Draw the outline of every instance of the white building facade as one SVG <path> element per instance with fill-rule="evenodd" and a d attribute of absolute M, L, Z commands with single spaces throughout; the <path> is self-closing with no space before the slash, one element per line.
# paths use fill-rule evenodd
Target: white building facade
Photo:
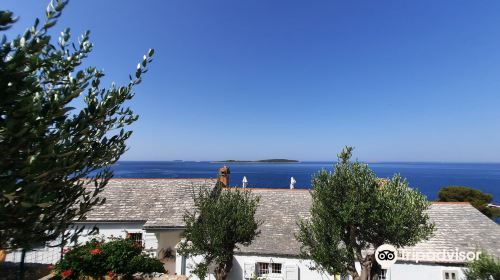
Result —
<path fill-rule="evenodd" d="M 80 225 L 90 229 L 96 226 L 99 230 L 99 235 L 105 237 L 129 237 L 141 242 L 146 252 L 160 258 L 169 274 L 185 275 L 193 279 L 197 279 L 190 271 L 197 260 L 186 258 L 176 253 L 176 246 L 181 240 L 184 212 L 193 208 L 193 195 L 198 188 L 212 187 L 216 181 L 211 179 L 115 179 L 110 181 L 102 194 L 106 199 L 106 203 L 95 208 Z M 295 238 L 295 234 L 298 230 L 297 221 L 308 217 L 312 199 L 308 191 L 297 189 L 250 189 L 262 198 L 256 215 L 262 222 L 260 235 L 252 244 L 237 251 L 229 279 L 234 280 L 251 279 L 255 276 L 266 279 L 285 280 L 308 280 L 341 279 L 340 276 L 331 276 L 316 270 L 311 270 L 312 262 L 298 258 L 300 245 Z M 429 210 L 429 215 L 436 226 L 436 232 L 431 239 L 404 250 L 411 250 L 418 258 L 411 256 L 394 264 L 380 279 L 405 280 L 419 279 L 440 280 L 462 280 L 465 261 L 451 258 L 441 259 L 429 259 L 430 255 L 444 251 L 477 251 L 483 249 L 500 257 L 500 226 L 487 218 L 468 203 L 434 203 Z M 41 248 L 27 254 L 26 262 L 53 263 L 59 261 L 61 248 Z M 20 259 L 20 253 L 10 253 L 5 261 L 15 261 Z M 83 242 L 93 237 L 83 234 L 78 241 Z"/>

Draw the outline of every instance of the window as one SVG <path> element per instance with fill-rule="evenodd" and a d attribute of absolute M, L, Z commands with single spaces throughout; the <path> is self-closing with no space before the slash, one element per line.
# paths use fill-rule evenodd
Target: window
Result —
<path fill-rule="evenodd" d="M 257 272 L 257 276 L 259 277 L 264 276 L 269 274 L 269 263 L 258 263 Z"/>
<path fill-rule="evenodd" d="M 276 274 L 281 274 L 282 264 L 278 263 L 271 263 L 271 273 Z"/>
<path fill-rule="evenodd" d="M 257 277 L 264 277 L 272 274 L 276 275 L 277 274 L 282 274 L 282 264 L 280 263 L 268 263 L 260 262 L 258 263 L 257 264 Z"/>
<path fill-rule="evenodd" d="M 458 272 L 456 271 L 443 271 L 443 280 L 458 280 Z"/>
<path fill-rule="evenodd" d="M 138 232 L 140 233 L 129 233 L 127 234 L 127 238 L 139 243 L 142 244 L 142 233 Z"/>

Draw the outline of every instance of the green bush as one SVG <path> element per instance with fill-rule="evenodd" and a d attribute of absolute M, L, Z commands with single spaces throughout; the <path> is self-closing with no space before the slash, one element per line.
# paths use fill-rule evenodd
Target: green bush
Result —
<path fill-rule="evenodd" d="M 77 246 L 65 253 L 64 258 L 54 266 L 54 271 L 58 279 L 79 279 L 80 277 L 89 276 L 95 278 L 99 278 L 106 275 L 121 275 L 125 277 L 129 277 L 133 274 L 139 272 L 144 273 L 165 272 L 163 265 L 159 260 L 142 254 L 142 246 L 134 240 L 117 238 L 106 242 L 97 239 L 93 239 L 80 246 Z"/>
<path fill-rule="evenodd" d="M 130 271 L 128 267 L 129 264 L 132 259 L 137 256 L 141 256 L 142 248 L 140 244 L 132 240 L 128 239 L 117 239 L 106 243 L 102 245 L 102 250 L 106 252 L 107 256 L 106 263 L 106 267 L 108 271 L 112 271 L 119 274 L 132 274 L 136 272 L 143 272 L 138 270 L 136 271 Z"/>
<path fill-rule="evenodd" d="M 488 204 L 493 201 L 493 196 L 490 194 L 484 193 L 481 191 L 473 188 L 462 186 L 449 186 L 441 189 L 438 194 L 439 201 L 448 202 L 468 202 L 482 213 L 490 218 L 495 219 L 496 217 L 500 217 L 500 211 L 497 209 L 488 207 Z"/>
<path fill-rule="evenodd" d="M 490 279 L 496 280 L 500 279 L 500 259 L 483 252 L 480 256 L 479 259 L 472 262 L 467 265 L 467 269 L 465 271 L 466 280 L 492 280 Z"/>
<path fill-rule="evenodd" d="M 139 256 L 136 256 L 129 262 L 128 267 L 128 271 L 134 273 L 138 271 L 145 273 L 161 272 L 165 271 L 164 270 L 163 264 L 156 259 L 151 258 L 143 255 L 137 255 Z"/>

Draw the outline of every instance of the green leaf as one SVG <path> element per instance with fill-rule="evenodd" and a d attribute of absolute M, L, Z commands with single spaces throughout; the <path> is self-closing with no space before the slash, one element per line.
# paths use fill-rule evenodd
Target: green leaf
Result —
<path fill-rule="evenodd" d="M 36 205 L 39 207 L 44 208 L 45 208 L 49 207 L 53 205 L 53 203 L 41 203 Z"/>
<path fill-rule="evenodd" d="M 109 170 L 96 175 L 91 171 L 105 169 L 118 160 L 128 147 L 126 141 L 131 133 L 126 126 L 132 124 L 137 118 L 124 103 L 133 97 L 133 87 L 141 78 L 136 79 L 123 86 L 99 87 L 103 72 L 92 66 L 85 66 L 86 59 L 92 50 L 88 31 L 76 42 L 71 42 L 70 29 L 64 29 L 59 38 L 52 38 L 46 30 L 54 26 L 68 0 L 54 0 L 47 6 L 45 22 L 41 30 L 37 30 L 40 21 L 36 19 L 34 25 L 20 36 L 15 36 L 10 40 L 4 35 L 0 46 L 3 65 L 0 69 L 0 76 L 6 81 L 0 99 L 0 110 L 2 116 L 0 124 L 0 146 L 2 153 L 0 168 L 3 203 L 0 204 L 0 248 L 12 250 L 19 248 L 30 249 L 64 235 L 71 241 L 83 230 L 77 228 L 67 235 L 67 228 L 74 227 L 73 220 L 83 218 L 91 209 L 104 201 L 98 197 L 112 174 Z M 7 30 L 16 20 L 11 12 L 0 11 L 0 30 Z M 146 63 L 141 58 L 136 75 L 142 77 L 150 60 L 146 56 Z M 88 191 L 84 180 L 96 181 L 95 189 Z M 122 129 L 121 136 L 117 136 L 116 129 Z M 76 109 L 68 105 L 79 104 Z"/>

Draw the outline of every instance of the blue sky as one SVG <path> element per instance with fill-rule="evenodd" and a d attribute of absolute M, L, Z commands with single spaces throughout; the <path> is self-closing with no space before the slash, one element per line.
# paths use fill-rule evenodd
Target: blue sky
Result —
<path fill-rule="evenodd" d="M 110 82 L 124 83 L 148 48 L 156 48 L 155 60 L 130 105 L 140 116 L 129 143 L 130 149 L 122 158 L 129 160 L 197 160 L 287 158 L 303 160 L 332 160 L 343 145 L 354 145 L 358 159 L 370 161 L 500 161 L 500 1 L 426 1 L 289 1 L 262 0 L 192 1 L 186 0 L 150 1 L 72 0 L 65 10 L 56 31 L 70 27 L 75 37 L 89 28 L 95 48 L 86 64 L 104 69 Z M 1 7 L 11 9 L 21 17 L 15 27 L 7 33 L 11 36 L 24 30 L 38 17 L 42 17 L 47 1 L 33 0 L 4 0 Z"/>

